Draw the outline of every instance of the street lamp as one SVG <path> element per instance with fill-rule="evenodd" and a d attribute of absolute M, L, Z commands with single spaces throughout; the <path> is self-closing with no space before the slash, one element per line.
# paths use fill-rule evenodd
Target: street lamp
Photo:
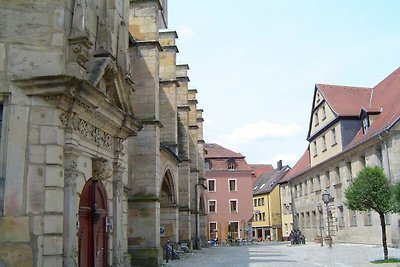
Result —
<path fill-rule="evenodd" d="M 328 234 L 326 238 L 327 243 L 331 248 L 332 240 L 330 233 L 330 223 L 329 216 L 328 203 L 331 202 L 331 196 L 327 189 L 326 189 L 322 195 L 322 199 L 326 206 L 327 222 L 328 226 L 327 224 L 328 230 Z"/>
<path fill-rule="evenodd" d="M 323 242 L 322 227 L 322 214 L 323 208 L 320 202 L 319 204 L 318 202 L 317 209 L 319 213 L 319 224 L 320 232 L 321 242 L 321 246 L 323 246 Z"/>

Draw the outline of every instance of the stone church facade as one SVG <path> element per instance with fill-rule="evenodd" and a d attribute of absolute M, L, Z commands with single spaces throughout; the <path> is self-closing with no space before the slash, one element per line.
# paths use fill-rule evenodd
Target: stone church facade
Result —
<path fill-rule="evenodd" d="M 0 3 L 0 23 L 2 30 L 0 39 L 0 266 L 160 266 L 162 262 L 162 247 L 167 241 L 187 243 L 196 249 L 205 237 L 205 222 L 203 197 L 204 163 L 202 127 L 202 110 L 197 108 L 196 90 L 189 88 L 188 65 L 176 65 L 176 32 L 168 30 L 167 1 L 155 0 L 131 1 L 125 0 L 103 1 L 85 0 L 67 1 L 17 1 Z"/>

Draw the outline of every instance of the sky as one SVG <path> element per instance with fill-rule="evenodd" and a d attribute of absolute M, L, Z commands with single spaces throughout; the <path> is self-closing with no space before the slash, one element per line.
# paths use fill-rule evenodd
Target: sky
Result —
<path fill-rule="evenodd" d="M 168 7 L 169 29 L 176 30 L 179 37 L 177 41 L 178 51 L 177 64 L 189 64 L 190 89 L 197 89 L 198 108 L 204 109 L 204 140 L 208 143 L 216 143 L 245 156 L 248 163 L 257 164 L 271 164 L 275 166 L 278 160 L 283 160 L 283 164 L 293 167 L 308 146 L 307 138 L 315 83 L 355 86 L 372 87 L 400 66 L 400 0 L 333 0 L 329 1 L 317 0 L 242 0 L 169 0 Z"/>

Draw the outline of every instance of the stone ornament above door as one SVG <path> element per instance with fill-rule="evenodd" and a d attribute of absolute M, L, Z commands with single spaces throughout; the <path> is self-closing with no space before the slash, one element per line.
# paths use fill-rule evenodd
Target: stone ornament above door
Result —
<path fill-rule="evenodd" d="M 106 159 L 102 158 L 95 158 L 93 159 L 92 160 L 92 165 L 93 175 L 92 179 L 95 180 L 99 180 L 104 181 L 112 177 L 113 173 L 111 162 Z"/>

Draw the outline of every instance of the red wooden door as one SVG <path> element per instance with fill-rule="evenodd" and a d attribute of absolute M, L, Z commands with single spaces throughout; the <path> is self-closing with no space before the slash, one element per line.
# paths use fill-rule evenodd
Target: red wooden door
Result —
<path fill-rule="evenodd" d="M 79 206 L 79 221 L 80 223 L 78 235 L 78 241 L 79 249 L 78 247 L 79 267 L 103 267 L 107 266 L 107 254 L 108 248 L 106 222 L 108 213 L 107 202 L 107 194 L 102 182 L 91 178 L 86 183 L 82 191 Z"/>

